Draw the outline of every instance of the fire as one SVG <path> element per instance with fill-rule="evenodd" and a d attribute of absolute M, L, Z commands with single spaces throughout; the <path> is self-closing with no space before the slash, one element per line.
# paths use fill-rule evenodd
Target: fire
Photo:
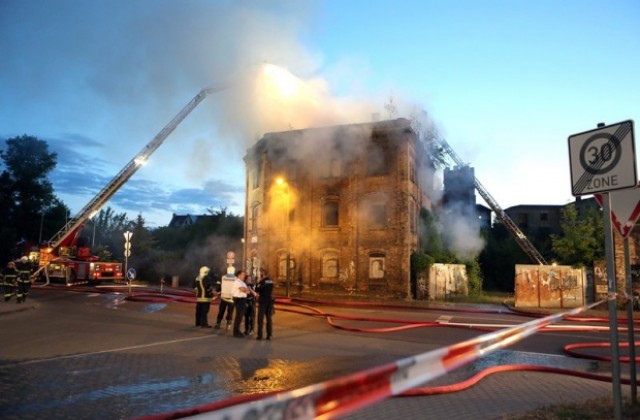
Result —
<path fill-rule="evenodd" d="M 262 67 L 256 85 L 256 111 L 259 116 L 261 131 L 279 131 L 294 128 L 303 128 L 318 122 L 332 108 L 329 104 L 329 98 L 326 83 L 317 79 L 306 80 L 299 78 L 285 68 L 266 63 Z"/>
<path fill-rule="evenodd" d="M 270 63 L 263 63 L 260 67 L 250 93 L 252 97 L 251 103 L 256 125 L 256 130 L 263 133 L 307 128 L 313 126 L 325 126 L 350 123 L 368 118 L 371 114 L 367 106 L 347 98 L 336 97 L 331 94 L 329 84 L 324 78 L 318 77 L 303 78 L 299 77 L 287 69 Z"/>
<path fill-rule="evenodd" d="M 265 64 L 263 69 L 265 86 L 264 87 L 270 97 L 281 97 L 284 99 L 291 99 L 300 93 L 301 89 L 302 81 L 286 69 L 272 64 Z"/>

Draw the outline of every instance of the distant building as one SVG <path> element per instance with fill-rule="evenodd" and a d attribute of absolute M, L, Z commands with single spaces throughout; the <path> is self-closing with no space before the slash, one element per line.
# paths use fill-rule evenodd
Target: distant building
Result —
<path fill-rule="evenodd" d="M 557 234 L 561 232 L 560 224 L 561 220 L 561 211 L 565 205 L 518 205 L 504 209 L 505 212 L 522 232 L 545 232 Z"/>
<path fill-rule="evenodd" d="M 183 215 L 178 215 L 174 213 L 170 221 L 168 227 L 181 227 L 195 224 L 198 217 L 197 215 L 189 215 L 191 214 Z"/>
<path fill-rule="evenodd" d="M 599 205 L 593 196 L 587 198 L 583 198 L 579 195 L 573 203 L 572 203 L 576 208 L 579 217 L 584 217 L 590 209 L 596 210 L 600 211 L 600 207 Z"/>
<path fill-rule="evenodd" d="M 220 218 L 226 217 L 226 211 L 222 211 L 216 214 L 194 215 L 189 214 L 183 215 L 178 215 L 174 213 L 169 223 L 168 227 L 181 227 L 193 225 L 197 223 L 202 223 L 207 221 L 216 222 Z"/>
<path fill-rule="evenodd" d="M 486 206 L 476 203 L 475 173 L 473 168 L 469 166 L 458 166 L 454 168 L 445 168 L 443 181 L 444 185 L 444 192 L 442 204 L 442 211 L 447 212 L 452 211 L 471 220 L 477 220 L 477 226 L 481 229 L 491 227 L 492 220 L 491 216 L 492 210 Z"/>
<path fill-rule="evenodd" d="M 477 203 L 475 207 L 479 222 L 480 229 L 488 228 L 486 229 L 491 228 L 492 224 L 492 210 L 488 207 Z"/>
<path fill-rule="evenodd" d="M 426 174 L 435 170 L 407 119 L 397 119 L 389 121 L 269 133 L 248 150 L 244 159 L 247 171 L 245 241 L 246 266 L 250 269 L 265 267 L 280 285 L 305 288 L 336 287 L 343 289 L 378 290 L 388 295 L 407 296 L 411 293 L 410 274 L 410 254 L 418 248 L 418 217 L 421 208 L 431 209 L 432 204 L 428 195 L 434 179 Z"/>
<path fill-rule="evenodd" d="M 443 180 L 444 187 L 443 204 L 445 211 L 449 208 L 454 208 L 461 213 L 474 213 L 476 209 L 475 184 L 475 178 L 474 169 L 469 166 L 461 166 L 463 167 L 445 168 Z"/>

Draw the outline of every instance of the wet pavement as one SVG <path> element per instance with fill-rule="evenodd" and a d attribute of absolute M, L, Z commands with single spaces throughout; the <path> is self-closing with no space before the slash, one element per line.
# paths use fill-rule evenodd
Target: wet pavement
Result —
<path fill-rule="evenodd" d="M 226 331 L 191 327 L 192 306 L 163 302 L 125 303 L 122 295 L 66 296 L 35 291 L 34 298 L 23 304 L 0 304 L 0 328 L 3 344 L 0 353 L 0 409 L 2 419 L 123 419 L 190 408 L 239 395 L 298 388 L 430 350 L 425 343 L 353 336 L 348 340 L 324 325 L 296 320 L 295 316 L 280 312 L 276 316 L 276 336 L 274 341 L 237 340 Z M 612 394 L 612 384 L 587 379 L 535 372 L 509 372 L 491 376 L 465 391 L 422 397 L 395 397 L 350 415 L 348 419 L 441 418 L 472 419 L 499 419 L 545 405 L 583 400 Z M 501 350 L 429 383 L 433 386 L 456 383 L 490 366 L 508 364 L 532 364 L 606 374 L 611 370 L 609 364 L 557 355 Z M 216 315 L 214 306 L 210 319 Z"/>

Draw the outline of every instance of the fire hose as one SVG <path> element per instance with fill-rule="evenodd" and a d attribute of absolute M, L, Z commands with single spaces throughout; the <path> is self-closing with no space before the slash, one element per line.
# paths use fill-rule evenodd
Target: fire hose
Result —
<path fill-rule="evenodd" d="M 461 328 L 500 333 L 504 330 L 504 326 L 479 326 L 472 324 L 455 324 L 432 321 L 413 321 L 404 319 L 351 316 L 323 311 L 312 305 L 344 307 L 390 308 L 417 311 L 438 311 L 509 314 L 541 319 L 525 323 L 535 323 L 535 331 L 543 331 L 547 332 L 575 330 L 575 327 L 552 328 L 543 315 L 514 310 L 505 305 L 506 309 L 492 310 L 469 308 L 420 308 L 415 306 L 365 302 L 338 302 L 291 298 L 277 298 L 276 302 L 279 310 L 311 317 L 325 318 L 328 324 L 334 328 L 352 332 L 369 333 L 387 333 L 417 328 L 436 327 Z M 569 375 L 592 380 L 611 382 L 612 378 L 608 376 L 551 367 L 516 364 L 490 367 L 461 382 L 445 386 L 419 387 L 415 384 L 399 392 L 389 395 L 399 397 L 432 395 L 455 392 L 469 388 L 488 376 L 496 373 L 512 371 L 531 371 Z M 240 410 L 239 406 L 252 402 L 258 402 L 286 392 L 281 391 L 234 397 L 230 399 L 184 410 L 142 417 L 144 420 L 187 417 L 192 415 L 220 410 Z M 125 298 L 130 301 L 195 303 L 194 291 L 182 289 L 173 289 L 162 294 L 148 288 L 141 288 L 136 292 Z M 428 363 L 433 364 L 436 359 L 443 365 L 435 367 L 443 373 L 447 373 L 453 368 L 459 367 L 460 360 L 469 357 L 469 353 L 481 353 L 483 349 L 478 350 L 477 343 L 467 344 L 463 346 L 454 345 L 430 358 Z M 597 356 L 581 353 L 578 349 L 607 347 L 610 343 L 574 343 L 564 347 L 564 352 L 570 356 L 605 361 L 612 360 L 606 356 Z M 360 381 L 376 383 L 392 377 L 394 371 L 399 366 L 382 366 L 360 374 Z M 373 328 L 359 328 L 340 325 L 340 321 L 357 321 L 399 324 L 391 327 Z M 608 318 L 596 317 L 577 317 L 573 312 L 562 316 L 566 320 L 586 322 L 607 322 Z M 121 289 L 113 287 L 107 289 L 99 288 L 100 293 L 120 293 Z M 523 333 L 517 330 L 515 334 L 499 337 L 503 341 L 508 341 Z M 358 402 L 343 401 L 344 411 Z M 323 413 L 321 405 L 316 401 L 316 414 Z M 629 357 L 621 357 L 619 362 L 630 363 Z M 434 366 L 415 363 L 422 369 Z M 593 327 L 594 330 L 608 330 L 608 327 Z M 629 384 L 630 380 L 622 377 L 621 383 Z M 332 393 L 347 391 L 340 387 Z M 97 292 L 96 288 L 86 288 L 86 291 Z M 327 416 L 340 413 L 329 410 Z M 380 393 L 373 386 L 371 393 Z M 518 325 L 507 329 L 519 330 Z M 635 361 L 640 361 L 640 357 L 636 357 Z"/>

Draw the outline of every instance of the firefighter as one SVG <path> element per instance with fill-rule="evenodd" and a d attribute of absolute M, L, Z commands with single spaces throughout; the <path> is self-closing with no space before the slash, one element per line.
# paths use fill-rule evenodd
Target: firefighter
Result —
<path fill-rule="evenodd" d="M 14 262 L 10 261 L 7 265 L 2 272 L 2 280 L 4 300 L 8 302 L 15 293 L 16 285 L 17 278 L 19 273 Z"/>
<path fill-rule="evenodd" d="M 31 285 L 30 279 L 31 271 L 31 267 L 27 257 L 23 255 L 16 265 L 18 273 L 17 282 L 17 290 L 16 294 L 17 298 L 17 303 L 25 302 Z"/>
<path fill-rule="evenodd" d="M 211 328 L 208 322 L 208 315 L 210 308 L 210 304 L 213 298 L 214 280 L 209 274 L 210 270 L 207 266 L 200 267 L 199 274 L 195 280 L 196 301 L 195 324 L 196 327 Z"/>

